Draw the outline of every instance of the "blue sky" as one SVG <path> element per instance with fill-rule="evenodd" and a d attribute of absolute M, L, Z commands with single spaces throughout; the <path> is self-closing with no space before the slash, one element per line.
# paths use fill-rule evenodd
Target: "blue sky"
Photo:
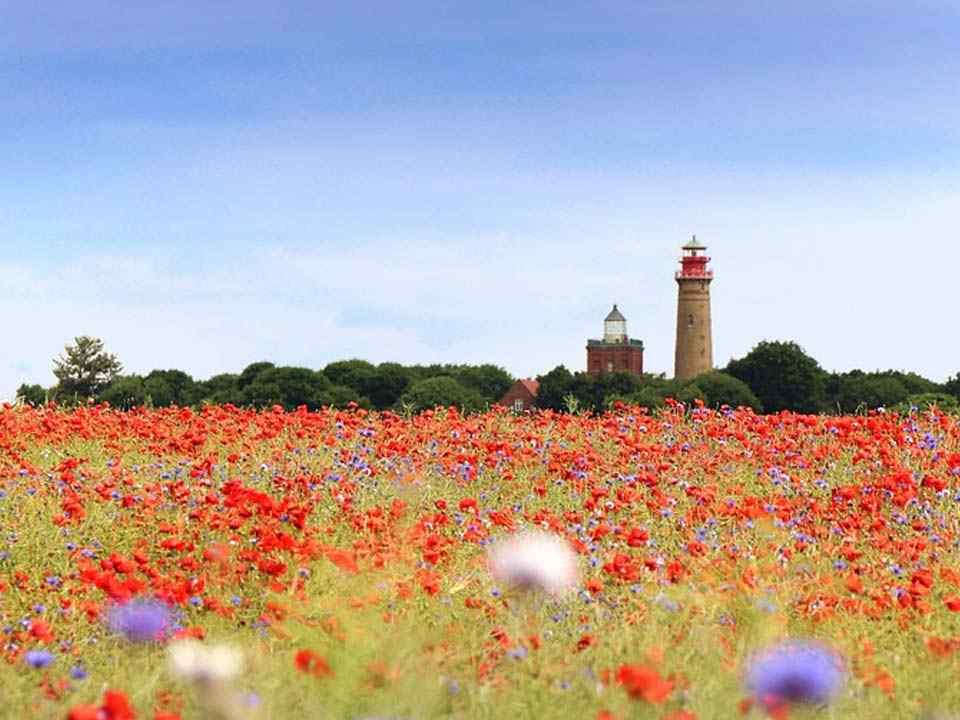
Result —
<path fill-rule="evenodd" d="M 494 362 L 521 376 L 562 364 L 582 370 L 587 336 L 598 336 L 610 303 L 620 303 L 632 334 L 645 340 L 647 369 L 672 373 L 675 289 L 672 275 L 680 245 L 693 233 L 709 245 L 717 278 L 713 286 L 715 364 L 722 365 L 764 339 L 795 339 L 829 369 L 911 368 L 939 380 L 960 370 L 960 340 L 953 328 L 960 200 L 959 2 L 427 2 L 350 4 L 223 2 L 91 2 L 6 7 L 0 33 L 0 306 L 7 338 L 0 353 L 0 399 L 22 382 L 53 383 L 49 361 L 77 334 L 98 335 L 132 372 L 177 366 L 201 378 L 261 359 L 317 367 L 344 357 L 411 362 Z"/>

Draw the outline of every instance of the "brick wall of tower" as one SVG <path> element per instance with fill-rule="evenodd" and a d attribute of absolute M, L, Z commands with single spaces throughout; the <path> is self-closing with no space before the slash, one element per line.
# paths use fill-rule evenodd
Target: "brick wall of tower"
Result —
<path fill-rule="evenodd" d="M 690 378 L 713 369 L 710 296 L 710 279 L 699 279 L 678 277 L 677 329 L 675 351 L 675 377 L 681 379 Z"/>
<path fill-rule="evenodd" d="M 643 349 L 635 345 L 587 345 L 587 372 L 592 375 L 600 375 L 609 372 L 630 372 L 638 375 L 643 373 Z"/>

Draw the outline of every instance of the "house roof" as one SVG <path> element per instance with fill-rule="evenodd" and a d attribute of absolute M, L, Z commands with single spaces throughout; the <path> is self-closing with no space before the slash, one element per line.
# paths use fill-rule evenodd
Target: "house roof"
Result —
<path fill-rule="evenodd" d="M 534 379 L 520 379 L 518 382 L 522 384 L 530 393 L 531 395 L 535 397 L 538 395 L 539 387 L 539 382 Z"/>

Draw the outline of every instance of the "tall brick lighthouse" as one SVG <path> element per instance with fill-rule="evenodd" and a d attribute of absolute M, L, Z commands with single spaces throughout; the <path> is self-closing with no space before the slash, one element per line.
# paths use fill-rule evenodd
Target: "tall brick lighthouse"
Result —
<path fill-rule="evenodd" d="M 712 348 L 710 286 L 714 274 L 706 268 L 710 258 L 705 255 L 706 246 L 699 242 L 694 235 L 691 241 L 682 247 L 681 269 L 675 275 L 678 286 L 677 321 L 675 355 L 675 377 L 681 379 L 690 378 L 712 369 Z"/>

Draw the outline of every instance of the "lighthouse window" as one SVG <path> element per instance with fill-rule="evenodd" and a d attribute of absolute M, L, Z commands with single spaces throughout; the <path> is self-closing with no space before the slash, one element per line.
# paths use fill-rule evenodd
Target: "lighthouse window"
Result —
<path fill-rule="evenodd" d="M 694 315 L 689 313 L 688 318 L 688 327 L 693 327 L 694 325 Z"/>

